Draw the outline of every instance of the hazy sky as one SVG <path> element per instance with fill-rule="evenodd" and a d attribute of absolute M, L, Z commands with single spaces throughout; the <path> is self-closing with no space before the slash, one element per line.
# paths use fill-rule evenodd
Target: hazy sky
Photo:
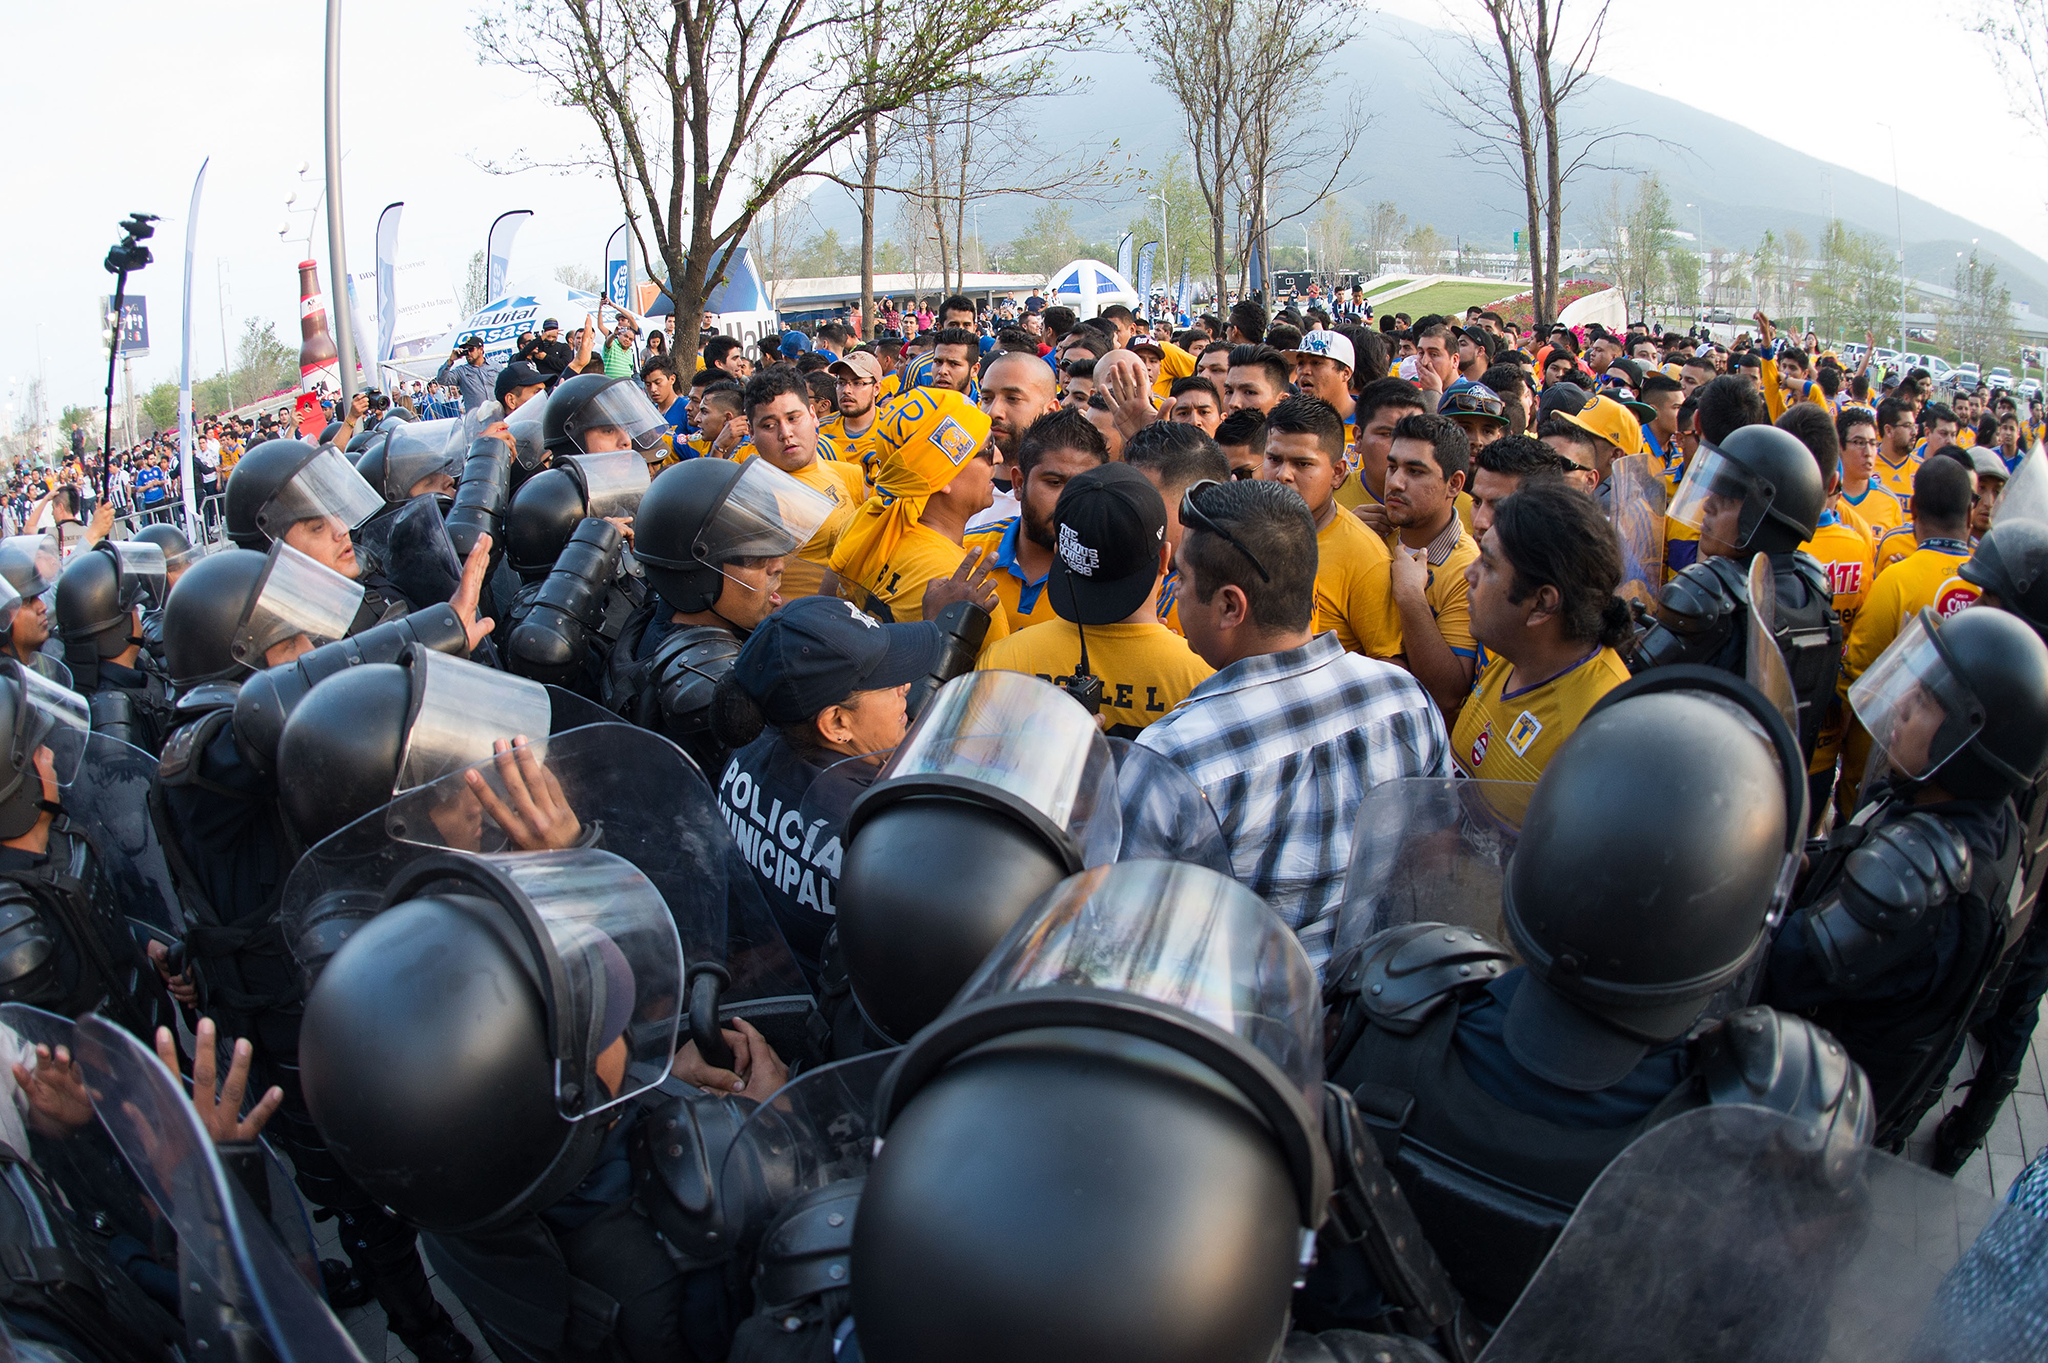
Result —
<path fill-rule="evenodd" d="M 162 213 L 152 266 L 133 283 L 150 301 L 153 352 L 134 366 L 137 391 L 177 373 L 181 262 L 192 175 L 211 156 L 195 258 L 194 376 L 221 368 L 223 308 L 230 338 L 250 315 L 275 321 L 288 343 L 298 342 L 296 270 L 309 220 L 293 216 L 291 241 L 277 236 L 300 161 L 321 167 L 323 4 L 184 0 L 174 5 L 111 0 L 87 8 L 10 6 L 6 35 L 16 58 L 0 90 L 0 117 L 9 129 L 0 253 L 16 262 L 0 308 L 0 402 L 14 403 L 41 366 L 52 406 L 98 402 L 105 375 L 96 301 L 113 283 L 100 265 L 120 218 L 134 209 Z M 1902 186 L 2048 255 L 2048 215 L 2040 188 L 2047 149 L 2026 139 L 1977 40 L 1940 9 L 1901 0 L 1724 0 L 1711 8 L 1628 0 L 1616 7 L 1598 66 L 1606 74 L 1707 110 L 1883 181 L 1892 178 L 1891 144 L 1876 120 L 1895 109 Z M 474 7 L 395 0 L 347 0 L 345 11 L 345 204 L 352 268 L 368 268 L 377 213 L 391 200 L 406 201 L 400 256 L 428 255 L 458 272 L 499 211 L 535 209 L 515 249 L 514 275 L 547 276 L 558 263 L 597 266 L 619 210 L 608 182 L 587 173 L 488 174 L 476 161 L 521 150 L 537 159 L 569 157 L 586 136 L 583 116 L 545 104 L 522 77 L 481 64 L 466 30 Z M 110 102 L 88 93 L 89 68 L 112 73 L 118 92 Z M 329 285 L 324 220 L 311 251 Z M 1403 17 L 1429 22 L 1430 11 L 1402 10 Z"/>

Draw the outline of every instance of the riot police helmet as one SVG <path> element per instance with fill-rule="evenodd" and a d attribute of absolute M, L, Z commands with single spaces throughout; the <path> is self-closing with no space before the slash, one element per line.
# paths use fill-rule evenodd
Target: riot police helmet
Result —
<path fill-rule="evenodd" d="M 29 832 L 49 806 L 37 760 L 40 749 L 48 748 L 52 756 L 51 779 L 55 785 L 68 785 L 76 775 L 90 731 L 90 715 L 81 696 L 38 675 L 11 658 L 0 658 L 0 839 L 20 838 Z"/>
<path fill-rule="evenodd" d="M 724 587 L 726 566 L 745 560 L 785 557 L 809 542 L 833 511 L 833 501 L 762 458 L 739 464 L 717 459 L 692 459 L 663 470 L 646 489 L 635 514 L 635 553 L 651 586 L 671 609 L 690 615 L 712 609 Z"/>
<path fill-rule="evenodd" d="M 630 449 L 645 453 L 659 447 L 669 424 L 635 379 L 584 374 L 564 380 L 546 399 L 542 438 L 549 454 L 556 457 L 584 453 Z M 599 432 L 611 433 L 600 440 Z"/>
<path fill-rule="evenodd" d="M 383 506 L 383 501 L 340 451 L 297 440 L 278 440 L 254 448 L 235 466 L 226 491 L 226 534 L 239 547 L 264 551 L 297 522 L 332 519 L 351 532 Z"/>
<path fill-rule="evenodd" d="M 2048 760 L 2048 647 L 2025 621 L 2003 610 L 1972 607 L 1942 620 L 1930 607 L 1908 622 L 1891 645 L 1850 685 L 1849 705 L 1888 765 L 1906 781 L 1936 781 L 1951 797 L 1996 800 L 2031 786 Z"/>
<path fill-rule="evenodd" d="M 1324 1218 L 1332 1176 L 1321 1133 L 1322 1060 L 1315 974 L 1298 942 L 1263 901 L 1226 876 L 1187 864 L 1140 860 L 1093 868 L 1059 883 L 1002 941 L 949 1009 L 899 1054 L 874 1101 L 879 1138 L 854 1223 L 850 1277 L 863 1345 L 872 1356 L 917 1363 L 973 1357 L 1012 1363 L 1056 1357 L 1078 1363 L 1259 1363 L 1277 1355 L 1303 1250 Z"/>
<path fill-rule="evenodd" d="M 683 958 L 675 923 L 655 885 L 629 861 L 599 848 L 544 853 L 433 853 L 404 867 L 383 890 L 383 908 L 356 929 L 324 965 L 307 998 L 298 1047 L 308 1111 L 342 1168 L 379 1204 L 431 1233 L 478 1231 L 552 1206 L 586 1177 L 614 1123 L 603 1115 L 664 1079 L 675 1055 Z"/>
<path fill-rule="evenodd" d="M 2009 517 L 1997 519 L 1977 541 L 1970 558 L 1956 571 L 1963 580 L 1996 597 L 1995 605 L 2023 620 L 2038 633 L 2048 635 L 2048 523 Z"/>
<path fill-rule="evenodd" d="M 581 488 L 565 468 L 551 468 L 528 477 L 518 488 L 506 513 L 506 558 L 524 580 L 537 581 L 547 576 L 586 512 Z"/>
<path fill-rule="evenodd" d="M 1728 543 L 1731 550 L 1771 553 L 1790 552 L 1813 537 L 1827 498 L 1820 471 L 1812 452 L 1795 435 L 1771 425 L 1746 425 L 1732 431 L 1720 445 L 1703 445 L 1688 466 L 1667 513 L 1671 519 Z"/>
<path fill-rule="evenodd" d="M 56 537 L 48 534 L 28 533 L 0 537 L 0 574 L 24 602 L 40 596 L 56 583 L 62 572 L 62 561 Z"/>
<path fill-rule="evenodd" d="M 1100 828 L 1116 820 L 1114 759 L 1093 717 L 1062 690 L 1037 678 L 1008 671 L 983 671 L 956 678 L 938 692 L 875 781 L 849 809 L 836 924 L 854 999 L 870 1027 L 899 1043 L 932 1020 L 1034 901 L 1081 867 Z"/>
<path fill-rule="evenodd" d="M 163 630 L 165 658 L 173 684 L 181 689 L 244 676 L 263 664 L 260 658 L 251 663 L 237 657 L 234 648 L 242 617 L 264 578 L 269 561 L 264 553 L 232 548 L 208 556 L 190 566 L 169 594 L 164 611 Z"/>
<path fill-rule="evenodd" d="M 169 522 L 159 522 L 140 527 L 133 535 L 134 540 L 157 545 L 164 554 L 167 573 L 175 575 L 204 555 L 203 547 L 195 546 L 183 529 Z"/>
<path fill-rule="evenodd" d="M 1643 674 L 1603 697 L 1553 756 L 1532 793 L 1502 885 L 1503 916 L 1509 939 L 1528 968 L 1509 1007 L 1504 1036 L 1509 1052 L 1528 1071 L 1563 1088 L 1596 1092 L 1624 1079 L 1651 1047 L 1683 1037 L 1715 994 L 1742 976 L 1764 944 L 1768 926 L 1788 895 L 1805 828 L 1805 767 L 1797 738 L 1772 702 L 1732 674 L 1697 666 L 1672 666 Z"/>
<path fill-rule="evenodd" d="M 548 689 L 537 682 L 414 645 L 395 663 L 361 664 L 314 684 L 285 722 L 278 743 L 277 768 L 295 776 L 280 786 L 280 803 L 292 828 L 309 845 L 409 791 L 491 757 L 495 740 L 546 739 L 552 725 Z"/>
<path fill-rule="evenodd" d="M 134 637 L 137 608 L 162 600 L 167 573 L 165 555 L 161 547 L 149 542 L 109 540 L 74 556 L 56 585 L 54 611 L 58 631 L 68 656 L 91 662 L 116 657 L 140 641 Z"/>
<path fill-rule="evenodd" d="M 318 438 L 318 443 L 322 445 L 332 445 L 342 430 L 342 422 L 335 420 L 328 423 L 322 430 Z"/>

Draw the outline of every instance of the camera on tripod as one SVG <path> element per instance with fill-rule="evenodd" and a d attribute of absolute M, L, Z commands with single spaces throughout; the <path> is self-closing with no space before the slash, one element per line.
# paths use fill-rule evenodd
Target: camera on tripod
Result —
<path fill-rule="evenodd" d="M 149 249 L 139 244 L 153 235 L 157 215 L 137 212 L 130 215 L 121 224 L 124 234 L 120 242 L 111 248 L 104 263 L 107 272 L 117 274 L 138 270 L 152 263 L 153 257 Z"/>

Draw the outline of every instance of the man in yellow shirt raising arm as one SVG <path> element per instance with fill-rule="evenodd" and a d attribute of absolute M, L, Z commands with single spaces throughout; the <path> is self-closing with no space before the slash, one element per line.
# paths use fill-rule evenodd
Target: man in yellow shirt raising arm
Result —
<path fill-rule="evenodd" d="M 1315 397 L 1284 398 L 1268 412 L 1266 420 L 1266 458 L 1258 477 L 1292 487 L 1305 501 L 1317 528 L 1318 565 L 1315 590 L 1315 633 L 1333 629 L 1343 649 L 1382 659 L 1393 659 L 1402 652 L 1401 624 L 1392 594 L 1391 555 L 1386 543 L 1338 505 L 1335 493 L 1349 475 L 1343 422 L 1335 408 Z"/>
<path fill-rule="evenodd" d="M 1057 544 L 1047 591 L 1058 618 L 1023 629 L 982 651 L 979 668 L 1024 671 L 1094 698 L 1111 736 L 1131 738 L 1171 710 L 1213 670 L 1157 618 L 1157 596 L 1170 559 L 1164 502 L 1150 480 L 1126 464 L 1114 463 L 1083 473 L 1066 484 L 1053 512 Z"/>

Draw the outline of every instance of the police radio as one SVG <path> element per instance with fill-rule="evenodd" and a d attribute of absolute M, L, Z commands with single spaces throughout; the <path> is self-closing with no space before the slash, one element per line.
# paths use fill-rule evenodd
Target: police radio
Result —
<path fill-rule="evenodd" d="M 1076 628 L 1081 640 L 1080 657 L 1073 675 L 1053 678 L 1053 683 L 1083 707 L 1092 716 L 1100 716 L 1103 700 L 1103 684 L 1101 679 L 1090 672 L 1084 632 L 1077 623 Z"/>

